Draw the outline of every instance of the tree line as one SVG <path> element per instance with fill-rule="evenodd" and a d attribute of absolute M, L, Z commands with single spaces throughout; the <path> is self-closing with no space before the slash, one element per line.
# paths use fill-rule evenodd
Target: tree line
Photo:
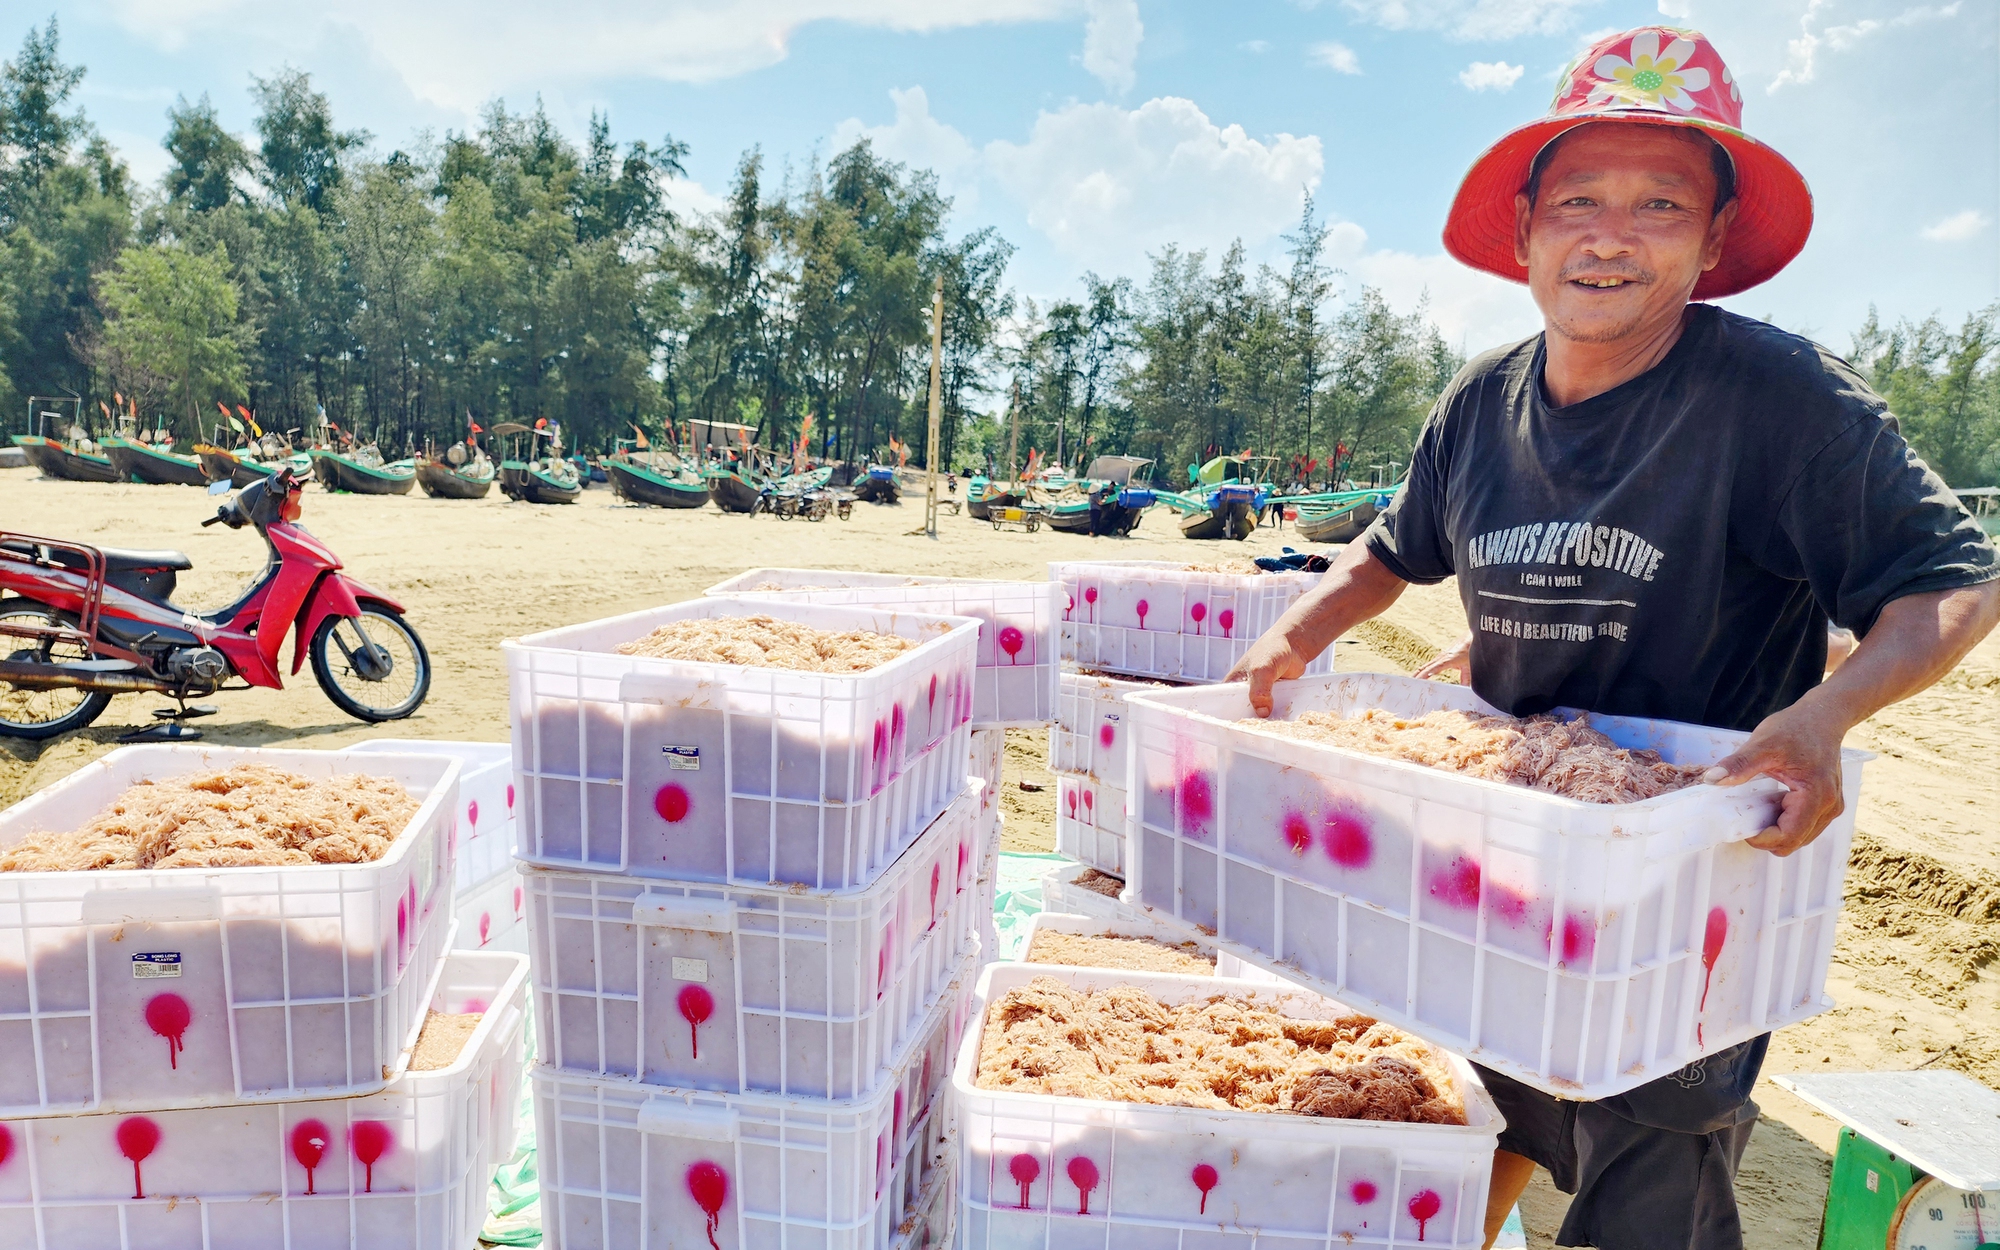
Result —
<path fill-rule="evenodd" d="M 943 458 L 950 467 L 1006 470 L 1030 455 L 1078 467 L 1107 452 L 1154 459 L 1165 482 L 1220 452 L 1269 455 L 1274 478 L 1315 482 L 1396 474 L 1439 390 L 1464 362 L 1420 309 L 1399 315 L 1376 290 L 1348 290 L 1326 258 L 1327 231 L 1308 196 L 1279 265 L 1251 266 L 1240 243 L 1218 256 L 1167 246 L 1139 279 L 1083 274 L 1077 295 L 1037 303 L 1007 285 L 1012 246 L 990 228 L 955 235 L 935 176 L 883 158 L 865 139 L 823 161 L 773 170 L 757 149 L 742 154 L 718 211 L 686 214 L 667 195 L 689 152 L 673 136 L 617 141 L 601 115 L 575 144 L 543 112 L 490 104 L 475 127 L 383 151 L 371 134 L 338 125 L 330 99 L 296 68 L 251 80 L 254 134 L 231 134 L 210 98 L 178 99 L 165 116 L 166 175 L 144 187 L 71 100 L 86 70 L 63 62 L 53 17 L 0 70 L 0 419 L 19 431 L 28 396 L 83 396 L 89 418 L 110 415 L 110 396 L 187 441 L 213 429 L 217 403 L 250 409 L 264 428 L 312 435 L 323 421 L 396 455 L 505 421 L 561 423 L 572 447 L 606 452 L 638 431 L 670 440 L 696 422 L 737 422 L 758 445 L 829 458 L 886 457 L 924 444 L 931 292 L 943 283 Z M 1956 485 L 1992 479 L 2000 468 L 2000 310 L 1986 309 L 1960 326 L 1871 321 L 1853 338 L 1852 357 L 1892 402 L 1921 451 Z"/>

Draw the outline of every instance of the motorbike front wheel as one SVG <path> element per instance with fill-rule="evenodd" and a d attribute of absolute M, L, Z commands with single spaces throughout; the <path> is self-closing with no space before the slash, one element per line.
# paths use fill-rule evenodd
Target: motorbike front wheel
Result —
<path fill-rule="evenodd" d="M 0 736 L 34 740 L 50 739 L 91 725 L 110 704 L 113 694 L 74 687 L 26 688 L 0 683 Z M 71 643 L 0 633 L 0 658 L 50 665 L 91 659 L 88 649 Z M 10 598 L 0 605 L 0 623 L 30 628 L 75 627 L 75 620 L 33 600 Z"/>
<path fill-rule="evenodd" d="M 311 639 L 309 655 L 317 682 L 331 701 L 343 711 L 363 721 L 381 722 L 410 716 L 426 698 L 431 676 L 429 657 L 421 639 L 399 614 L 377 604 L 363 604 L 360 617 L 329 617 Z"/>

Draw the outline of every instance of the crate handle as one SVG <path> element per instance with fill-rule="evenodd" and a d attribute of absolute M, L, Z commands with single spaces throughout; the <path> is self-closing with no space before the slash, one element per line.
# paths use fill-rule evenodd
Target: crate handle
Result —
<path fill-rule="evenodd" d="M 651 1097 L 642 1104 L 637 1112 L 636 1128 L 642 1133 L 725 1143 L 734 1142 L 739 1134 L 736 1110 L 728 1107 L 698 1107 L 667 1097 Z"/>
<path fill-rule="evenodd" d="M 1742 834 L 1742 838 L 1747 838 L 1774 824 L 1779 814 L 1779 802 L 1790 790 L 1782 781 L 1760 775 L 1725 791 L 1740 811 L 1752 811 L 1762 800 L 1767 800 L 1768 813 L 1757 827 Z"/>
<path fill-rule="evenodd" d="M 644 671 L 632 671 L 624 674 L 619 681 L 619 700 L 624 703 L 644 703 L 677 706 L 709 710 L 723 710 L 710 693 L 716 689 L 713 682 L 698 678 Z"/>
<path fill-rule="evenodd" d="M 635 924 L 723 933 L 735 933 L 737 904 L 730 900 L 681 898 L 670 896 L 646 896 L 633 901 L 631 921 Z"/>
<path fill-rule="evenodd" d="M 85 924 L 114 924 L 128 922 L 210 921 L 221 919 L 222 907 L 219 891 L 213 888 L 111 889 L 89 890 L 81 900 L 81 918 Z"/>

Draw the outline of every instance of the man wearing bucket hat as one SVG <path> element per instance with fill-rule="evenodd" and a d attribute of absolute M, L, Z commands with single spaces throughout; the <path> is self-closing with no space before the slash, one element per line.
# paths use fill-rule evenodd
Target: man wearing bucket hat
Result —
<path fill-rule="evenodd" d="M 1270 714 L 1272 681 L 1293 678 L 1337 636 L 1391 606 L 1405 585 L 1455 578 L 1473 630 L 1465 669 L 1482 699 L 1517 716 L 1570 707 L 1752 731 L 1747 741 L 1703 780 L 1729 786 L 1763 774 L 1787 785 L 1776 822 L 1749 844 L 1783 856 L 1813 840 L 1842 809 L 1839 748 L 1850 727 L 1945 675 L 2000 619 L 2000 558 L 1948 489 L 1909 449 L 1884 403 L 1848 365 L 1805 339 L 1696 301 L 1734 294 L 1770 278 L 1802 250 L 1811 226 L 1812 198 L 1797 169 L 1741 130 L 1741 91 L 1716 51 L 1699 33 L 1650 26 L 1601 39 L 1565 72 L 1550 114 L 1510 133 L 1478 158 L 1455 195 L 1443 239 L 1461 262 L 1527 284 L 1545 319 L 1543 334 L 1472 360 L 1445 390 L 1419 436 L 1408 475 L 1391 506 L 1236 667 L 1258 715 Z M 1769 1035 L 1714 1052 L 1671 1076 L 1591 1104 L 1562 1100 L 1481 1069 L 1505 1118 L 1487 1216 L 1488 1245 L 1538 1163 L 1574 1198 L 1556 1243 L 1633 1250 L 1741 1247 L 1733 1177 L 1758 1112 L 1750 1099 Z M 1837 672 L 1825 672 L 1829 620 L 1861 638 Z"/>

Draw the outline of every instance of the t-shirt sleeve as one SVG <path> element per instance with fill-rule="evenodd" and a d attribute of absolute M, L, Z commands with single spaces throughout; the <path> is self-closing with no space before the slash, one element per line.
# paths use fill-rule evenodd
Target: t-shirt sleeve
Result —
<path fill-rule="evenodd" d="M 1834 623 L 1864 636 L 1887 604 L 1903 596 L 1977 584 L 2000 576 L 2000 554 L 1944 483 L 1912 450 L 1889 414 L 1875 413 L 1853 422 L 1808 460 L 1780 502 L 1764 562 L 1775 571 L 1807 580 L 1820 606 Z"/>
<path fill-rule="evenodd" d="M 1453 546 L 1445 529 L 1447 464 L 1442 453 L 1445 401 L 1440 399 L 1418 436 L 1409 472 L 1388 507 L 1376 519 L 1361 541 L 1391 572 L 1406 582 L 1430 586 L 1454 575 Z"/>

